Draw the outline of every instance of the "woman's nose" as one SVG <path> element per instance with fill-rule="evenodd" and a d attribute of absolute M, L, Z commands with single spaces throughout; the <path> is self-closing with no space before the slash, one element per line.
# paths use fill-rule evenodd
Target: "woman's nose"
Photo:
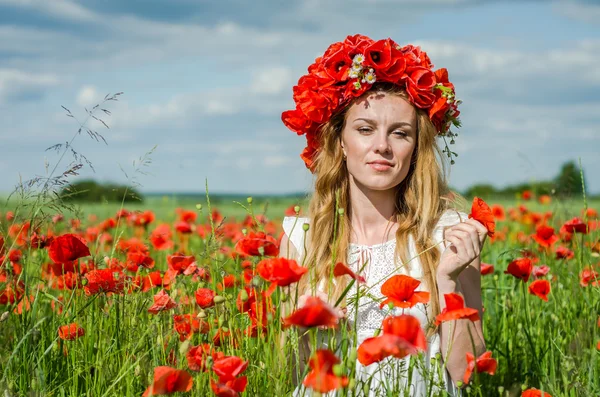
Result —
<path fill-rule="evenodd" d="M 374 141 L 376 151 L 382 153 L 387 153 L 390 149 L 389 141 L 389 137 L 387 133 L 383 132 L 378 132 L 375 136 L 375 143 Z"/>

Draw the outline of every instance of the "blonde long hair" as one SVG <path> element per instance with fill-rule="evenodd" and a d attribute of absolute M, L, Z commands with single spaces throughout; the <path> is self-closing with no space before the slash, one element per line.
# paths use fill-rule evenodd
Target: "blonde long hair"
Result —
<path fill-rule="evenodd" d="M 305 293 L 317 283 L 325 281 L 324 292 L 328 293 L 330 300 L 335 303 L 348 285 L 347 277 L 336 278 L 335 283 L 331 283 L 332 265 L 337 262 L 346 263 L 351 229 L 350 216 L 349 175 L 344 161 L 340 143 L 341 133 L 344 127 L 349 104 L 336 114 L 320 129 L 319 136 L 320 149 L 315 160 L 315 189 L 309 204 L 310 230 L 307 237 L 310 242 L 304 264 L 310 268 L 309 276 L 302 279 L 298 286 L 299 291 Z M 434 228 L 444 210 L 450 207 L 449 201 L 442 197 L 450 194 L 446 179 L 444 159 L 436 141 L 437 132 L 426 112 L 416 107 L 417 120 L 417 142 L 408 174 L 396 191 L 396 209 L 395 220 L 398 224 L 395 256 L 404 264 L 408 264 L 408 254 L 409 236 L 413 236 L 417 254 L 435 245 L 432 238 Z M 428 250 L 420 255 L 419 260 L 423 268 L 424 281 L 431 294 L 430 306 L 431 314 L 437 315 L 440 311 L 436 278 L 436 270 L 440 255 L 439 250 L 435 248 Z M 396 85 L 376 83 L 365 95 L 375 91 L 399 96 L 408 99 L 407 93 Z M 345 216 L 339 216 L 336 212 L 336 207 L 343 209 Z"/>

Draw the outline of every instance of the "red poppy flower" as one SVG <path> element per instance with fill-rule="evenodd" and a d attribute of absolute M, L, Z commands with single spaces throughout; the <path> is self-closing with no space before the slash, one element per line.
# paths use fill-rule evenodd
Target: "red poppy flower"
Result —
<path fill-rule="evenodd" d="M 240 393 L 244 391 L 247 385 L 247 376 L 242 376 L 242 377 L 231 380 L 224 383 L 216 382 L 211 379 L 211 387 L 213 391 L 217 397 L 238 397 Z"/>
<path fill-rule="evenodd" d="M 155 220 L 155 214 L 151 210 L 147 210 L 143 212 L 137 212 L 129 213 L 128 220 L 136 226 L 140 226 L 145 228 L 151 223 Z"/>
<path fill-rule="evenodd" d="M 395 275 L 385 281 L 381 287 L 381 293 L 388 298 L 379 304 L 381 308 L 391 301 L 395 307 L 408 308 L 412 307 L 418 303 L 429 303 L 430 293 L 423 291 L 415 292 L 415 290 L 421 283 L 421 282 L 407 275 Z"/>
<path fill-rule="evenodd" d="M 537 278 L 545 276 L 549 271 L 550 269 L 547 265 L 543 265 L 541 266 L 534 266 L 532 272 L 533 276 Z"/>
<path fill-rule="evenodd" d="M 327 393 L 347 386 L 349 381 L 347 376 L 339 376 L 335 375 L 333 369 L 334 365 L 339 364 L 340 360 L 328 349 L 318 349 L 315 353 L 309 360 L 308 366 L 309 364 L 310 371 L 305 378 L 303 382 L 303 386 L 310 388 L 319 393 Z"/>
<path fill-rule="evenodd" d="M 90 252 L 84 241 L 79 236 L 72 234 L 66 234 L 54 238 L 48 249 L 49 257 L 56 263 L 63 263 L 75 261 L 77 259 L 83 257 L 90 256 Z"/>
<path fill-rule="evenodd" d="M 174 327 L 176 331 L 180 336 L 180 341 L 184 341 L 186 338 L 190 338 L 195 332 L 200 332 L 198 333 L 204 334 L 208 333 L 210 328 L 209 324 L 196 318 L 193 314 L 185 314 L 181 315 L 173 315 Z"/>
<path fill-rule="evenodd" d="M 85 278 L 88 283 L 84 286 L 85 294 L 90 295 L 100 293 L 106 293 L 110 292 L 115 293 L 119 293 L 123 292 L 125 284 L 125 278 L 122 272 L 111 269 L 96 269 L 85 274 Z"/>
<path fill-rule="evenodd" d="M 461 295 L 454 293 L 444 294 L 446 306 L 439 315 L 436 316 L 436 325 L 442 324 L 442 322 L 460 319 L 468 319 L 472 321 L 476 321 L 479 320 L 479 315 L 476 309 L 465 307 L 463 298 Z"/>
<path fill-rule="evenodd" d="M 153 384 L 148 387 L 142 395 L 142 397 L 175 393 L 176 392 L 186 392 L 191 390 L 193 385 L 193 378 L 186 370 L 180 370 L 166 366 L 159 366 L 154 369 L 154 377 Z"/>
<path fill-rule="evenodd" d="M 563 226 L 567 232 L 572 233 L 579 233 L 586 234 L 587 232 L 587 225 L 580 218 L 576 217 L 566 222 L 565 222 Z"/>
<path fill-rule="evenodd" d="M 199 371 L 204 372 L 208 370 L 208 368 L 206 365 L 208 357 L 212 357 L 213 361 L 224 356 L 223 352 L 217 352 L 213 350 L 211 344 L 205 343 L 200 345 L 192 347 L 186 354 L 187 364 L 188 362 L 188 368 L 193 371 Z"/>
<path fill-rule="evenodd" d="M 283 287 L 298 282 L 303 275 L 308 272 L 307 268 L 299 266 L 295 260 L 282 258 L 269 258 L 259 262 L 256 269 L 260 276 L 267 281 L 271 282 L 271 285 L 268 291 L 269 296 L 274 291 L 277 286 Z"/>
<path fill-rule="evenodd" d="M 275 312 L 275 309 L 272 301 L 269 295 L 263 291 L 259 292 L 253 288 L 246 287 L 239 292 L 236 302 L 237 307 L 240 312 L 248 314 L 252 320 L 260 325 L 266 326 L 268 321 L 269 315 Z"/>
<path fill-rule="evenodd" d="M 197 212 L 193 210 L 186 210 L 182 208 L 176 208 L 175 212 L 179 215 L 179 220 L 185 222 L 189 223 L 193 223 L 196 221 L 197 217 Z"/>
<path fill-rule="evenodd" d="M 495 230 L 495 223 L 494 216 L 490 208 L 485 201 L 477 197 L 474 197 L 470 215 L 469 213 L 469 218 L 472 218 L 478 221 L 485 226 L 488 231 L 488 236 L 493 237 Z"/>
<path fill-rule="evenodd" d="M 528 290 L 530 294 L 535 295 L 544 300 L 545 301 L 549 301 L 547 296 L 551 290 L 550 284 L 548 280 L 535 280 L 529 285 Z"/>
<path fill-rule="evenodd" d="M 283 320 L 283 327 L 284 329 L 293 325 L 301 327 L 320 327 L 333 328 L 337 326 L 339 317 L 333 307 L 316 296 L 311 296 L 306 299 L 305 305 L 301 308 L 296 310 L 289 316 Z"/>
<path fill-rule="evenodd" d="M 212 369 L 218 377 L 220 384 L 234 379 L 240 374 L 245 371 L 249 363 L 248 361 L 245 361 L 239 357 L 235 356 L 226 356 L 214 361 Z"/>
<path fill-rule="evenodd" d="M 556 259 L 570 259 L 574 258 L 575 255 L 573 251 L 563 246 L 559 246 L 556 250 L 555 255 L 556 255 Z"/>
<path fill-rule="evenodd" d="M 149 239 L 155 250 L 167 250 L 173 247 L 172 235 L 169 224 L 160 224 L 154 229 L 150 235 Z"/>
<path fill-rule="evenodd" d="M 472 372 L 476 369 L 476 373 L 480 373 L 484 372 L 490 375 L 494 375 L 496 371 L 497 367 L 497 361 L 491 357 L 493 353 L 490 351 L 486 351 L 475 360 L 474 355 L 470 352 L 466 352 L 467 366 L 464 376 L 463 381 L 466 385 L 469 383 Z"/>
<path fill-rule="evenodd" d="M 382 321 L 383 331 L 383 335 L 377 337 L 367 338 L 359 347 L 357 351 L 359 361 L 364 365 L 369 365 L 375 362 L 378 362 L 389 356 L 393 356 L 397 358 L 402 358 L 410 354 L 414 354 L 419 350 L 426 350 L 426 339 L 418 319 L 409 315 L 402 315 L 394 317 L 388 317 Z"/>
<path fill-rule="evenodd" d="M 529 190 L 525 190 L 524 192 L 523 190 L 521 197 L 526 201 L 531 199 L 533 195 L 533 193 Z"/>
<path fill-rule="evenodd" d="M 540 390 L 535 388 L 531 388 L 522 392 L 521 397 L 552 397 L 549 393 L 545 392 L 543 392 Z"/>
<path fill-rule="evenodd" d="M 152 269 L 155 263 L 153 258 L 144 252 L 136 251 L 129 251 L 127 254 L 127 269 L 134 272 L 137 271 L 139 266 L 141 266 L 145 268 Z"/>
<path fill-rule="evenodd" d="M 484 275 L 493 274 L 495 267 L 494 269 L 494 265 L 485 263 L 482 262 L 481 265 L 480 271 L 481 275 Z"/>
<path fill-rule="evenodd" d="M 25 285 L 22 280 L 18 282 L 15 280 L 7 280 L 7 277 L 0 272 L 0 305 L 14 304 L 19 301 L 22 297 L 25 291 L 24 289 Z"/>
<path fill-rule="evenodd" d="M 214 302 L 215 292 L 210 289 L 206 288 L 199 288 L 195 293 L 195 298 L 197 303 L 200 307 L 204 309 L 214 306 Z"/>
<path fill-rule="evenodd" d="M 584 269 L 580 272 L 580 284 L 582 287 L 586 287 L 591 284 L 593 286 L 600 286 L 600 273 L 596 272 L 593 268 L 589 267 Z"/>
<path fill-rule="evenodd" d="M 191 234 L 193 231 L 193 225 L 187 222 L 181 221 L 177 221 L 179 222 L 176 222 L 174 227 L 177 232 L 183 234 Z"/>
<path fill-rule="evenodd" d="M 348 267 L 348 266 L 341 262 L 337 262 L 335 266 L 333 271 L 333 275 L 336 277 L 341 277 L 339 276 L 347 275 L 356 280 L 360 283 L 365 283 L 366 279 L 362 276 L 357 274 Z"/>
<path fill-rule="evenodd" d="M 73 323 L 68 325 L 60 326 L 58 330 L 58 335 L 60 339 L 67 340 L 73 340 L 85 335 L 85 331 L 83 327 L 79 327 L 77 323 Z"/>
<path fill-rule="evenodd" d="M 533 269 L 533 264 L 530 258 L 522 257 L 523 258 L 518 258 L 510 262 L 504 274 L 510 274 L 513 276 L 526 282 L 528 281 Z"/>
<path fill-rule="evenodd" d="M 546 225 L 541 225 L 536 228 L 536 234 L 533 234 L 532 237 L 540 246 L 545 247 L 549 247 L 559 240 L 558 236 L 556 236 L 554 228 L 550 227 Z"/>
<path fill-rule="evenodd" d="M 153 300 L 154 298 L 154 304 L 148 309 L 148 313 L 157 314 L 162 311 L 171 309 L 176 307 L 177 303 L 171 299 L 171 297 L 166 293 L 164 289 L 158 293 L 154 295 Z"/>
<path fill-rule="evenodd" d="M 502 205 L 491 205 L 491 210 L 493 215 L 496 220 L 500 221 L 504 221 L 506 218 L 504 207 L 500 206 Z"/>
<path fill-rule="evenodd" d="M 239 240 L 236 244 L 235 249 L 239 254 L 249 256 L 275 256 L 279 255 L 279 247 L 275 238 L 262 232 L 255 233 L 249 231 L 248 235 Z"/>

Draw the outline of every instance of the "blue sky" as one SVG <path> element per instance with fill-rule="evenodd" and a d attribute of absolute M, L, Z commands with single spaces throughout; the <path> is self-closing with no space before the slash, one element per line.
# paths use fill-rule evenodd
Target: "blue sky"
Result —
<path fill-rule="evenodd" d="M 110 93 L 124 92 L 120 99 L 105 106 L 113 114 L 102 118 L 112 127 L 108 130 L 95 121 L 87 125 L 105 136 L 108 146 L 81 135 L 73 146 L 93 163 L 96 172 L 84 167 L 80 176 L 123 182 L 134 178 L 144 192 L 203 192 L 207 177 L 211 192 L 278 193 L 310 191 L 313 179 L 299 157 L 306 141 L 285 128 L 279 119 L 282 111 L 293 108 L 292 88 L 309 64 L 331 44 L 357 32 L 378 39 L 389 37 L 400 43 L 421 45 L 437 67 L 446 67 L 462 101 L 461 110 L 462 127 L 455 147 L 460 156 L 451 170 L 450 183 L 461 190 L 475 183 L 491 183 L 497 186 L 552 178 L 564 161 L 582 159 L 590 192 L 600 193 L 600 1 L 371 0 L 235 1 L 159 0 L 0 0 L 0 192 L 10 192 L 19 180 L 45 174 L 45 164 L 54 165 L 59 157 L 45 148 L 71 139 L 79 124 L 66 116 L 61 104 L 83 121 L 86 111 Z M 135 174 L 133 163 L 156 145 L 150 165 Z"/>

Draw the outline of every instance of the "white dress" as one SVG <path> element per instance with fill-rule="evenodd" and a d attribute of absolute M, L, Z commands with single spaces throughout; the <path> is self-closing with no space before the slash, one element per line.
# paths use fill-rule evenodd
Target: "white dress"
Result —
<path fill-rule="evenodd" d="M 394 263 L 394 252 L 396 243 L 395 238 L 384 243 L 369 246 L 365 245 L 350 244 L 348 251 L 348 266 L 357 273 L 365 277 L 367 287 L 375 286 L 368 291 L 372 297 L 362 296 L 359 301 L 358 313 L 355 317 L 355 307 L 348 305 L 347 318 L 353 325 L 356 317 L 359 321 L 356 325 L 358 344 L 349 348 L 354 350 L 367 338 L 374 336 L 374 332 L 381 327 L 382 320 L 389 315 L 409 314 L 418 318 L 425 333 L 427 324 L 434 319 L 428 319 L 427 305 L 420 303 L 409 309 L 394 308 L 390 311 L 387 306 L 380 310 L 378 300 L 383 297 L 380 290 L 381 284 L 393 274 L 406 274 L 422 282 L 416 291 L 427 291 L 421 265 L 418 259 L 413 239 L 409 239 L 409 252 L 408 259 L 414 258 L 409 263 L 408 269 L 399 262 Z M 440 358 L 440 337 L 438 333 L 427 339 L 427 350 L 417 357 L 413 357 L 413 367 L 409 385 L 408 377 L 409 357 L 402 359 L 391 357 L 365 367 L 356 360 L 356 379 L 358 386 L 348 395 L 365 396 L 461 396 L 461 392 L 453 383 L 447 370 L 442 367 L 442 360 L 434 358 L 437 353 Z M 309 218 L 284 217 L 283 229 L 298 253 L 297 262 L 301 263 L 305 251 L 303 223 L 309 223 Z M 442 252 L 445 248 L 442 239 L 444 229 L 467 219 L 467 214 L 448 209 L 441 217 L 434 230 L 433 240 Z M 306 390 L 301 384 L 294 392 L 294 396 L 312 396 L 311 392 Z M 350 301 L 352 294 L 356 294 L 356 282 L 346 298 Z M 362 272 L 358 272 L 364 262 L 368 262 Z M 326 342 L 320 341 L 322 347 L 326 347 Z M 327 396 L 338 395 L 333 392 Z M 370 385 L 362 387 L 370 381 Z"/>

